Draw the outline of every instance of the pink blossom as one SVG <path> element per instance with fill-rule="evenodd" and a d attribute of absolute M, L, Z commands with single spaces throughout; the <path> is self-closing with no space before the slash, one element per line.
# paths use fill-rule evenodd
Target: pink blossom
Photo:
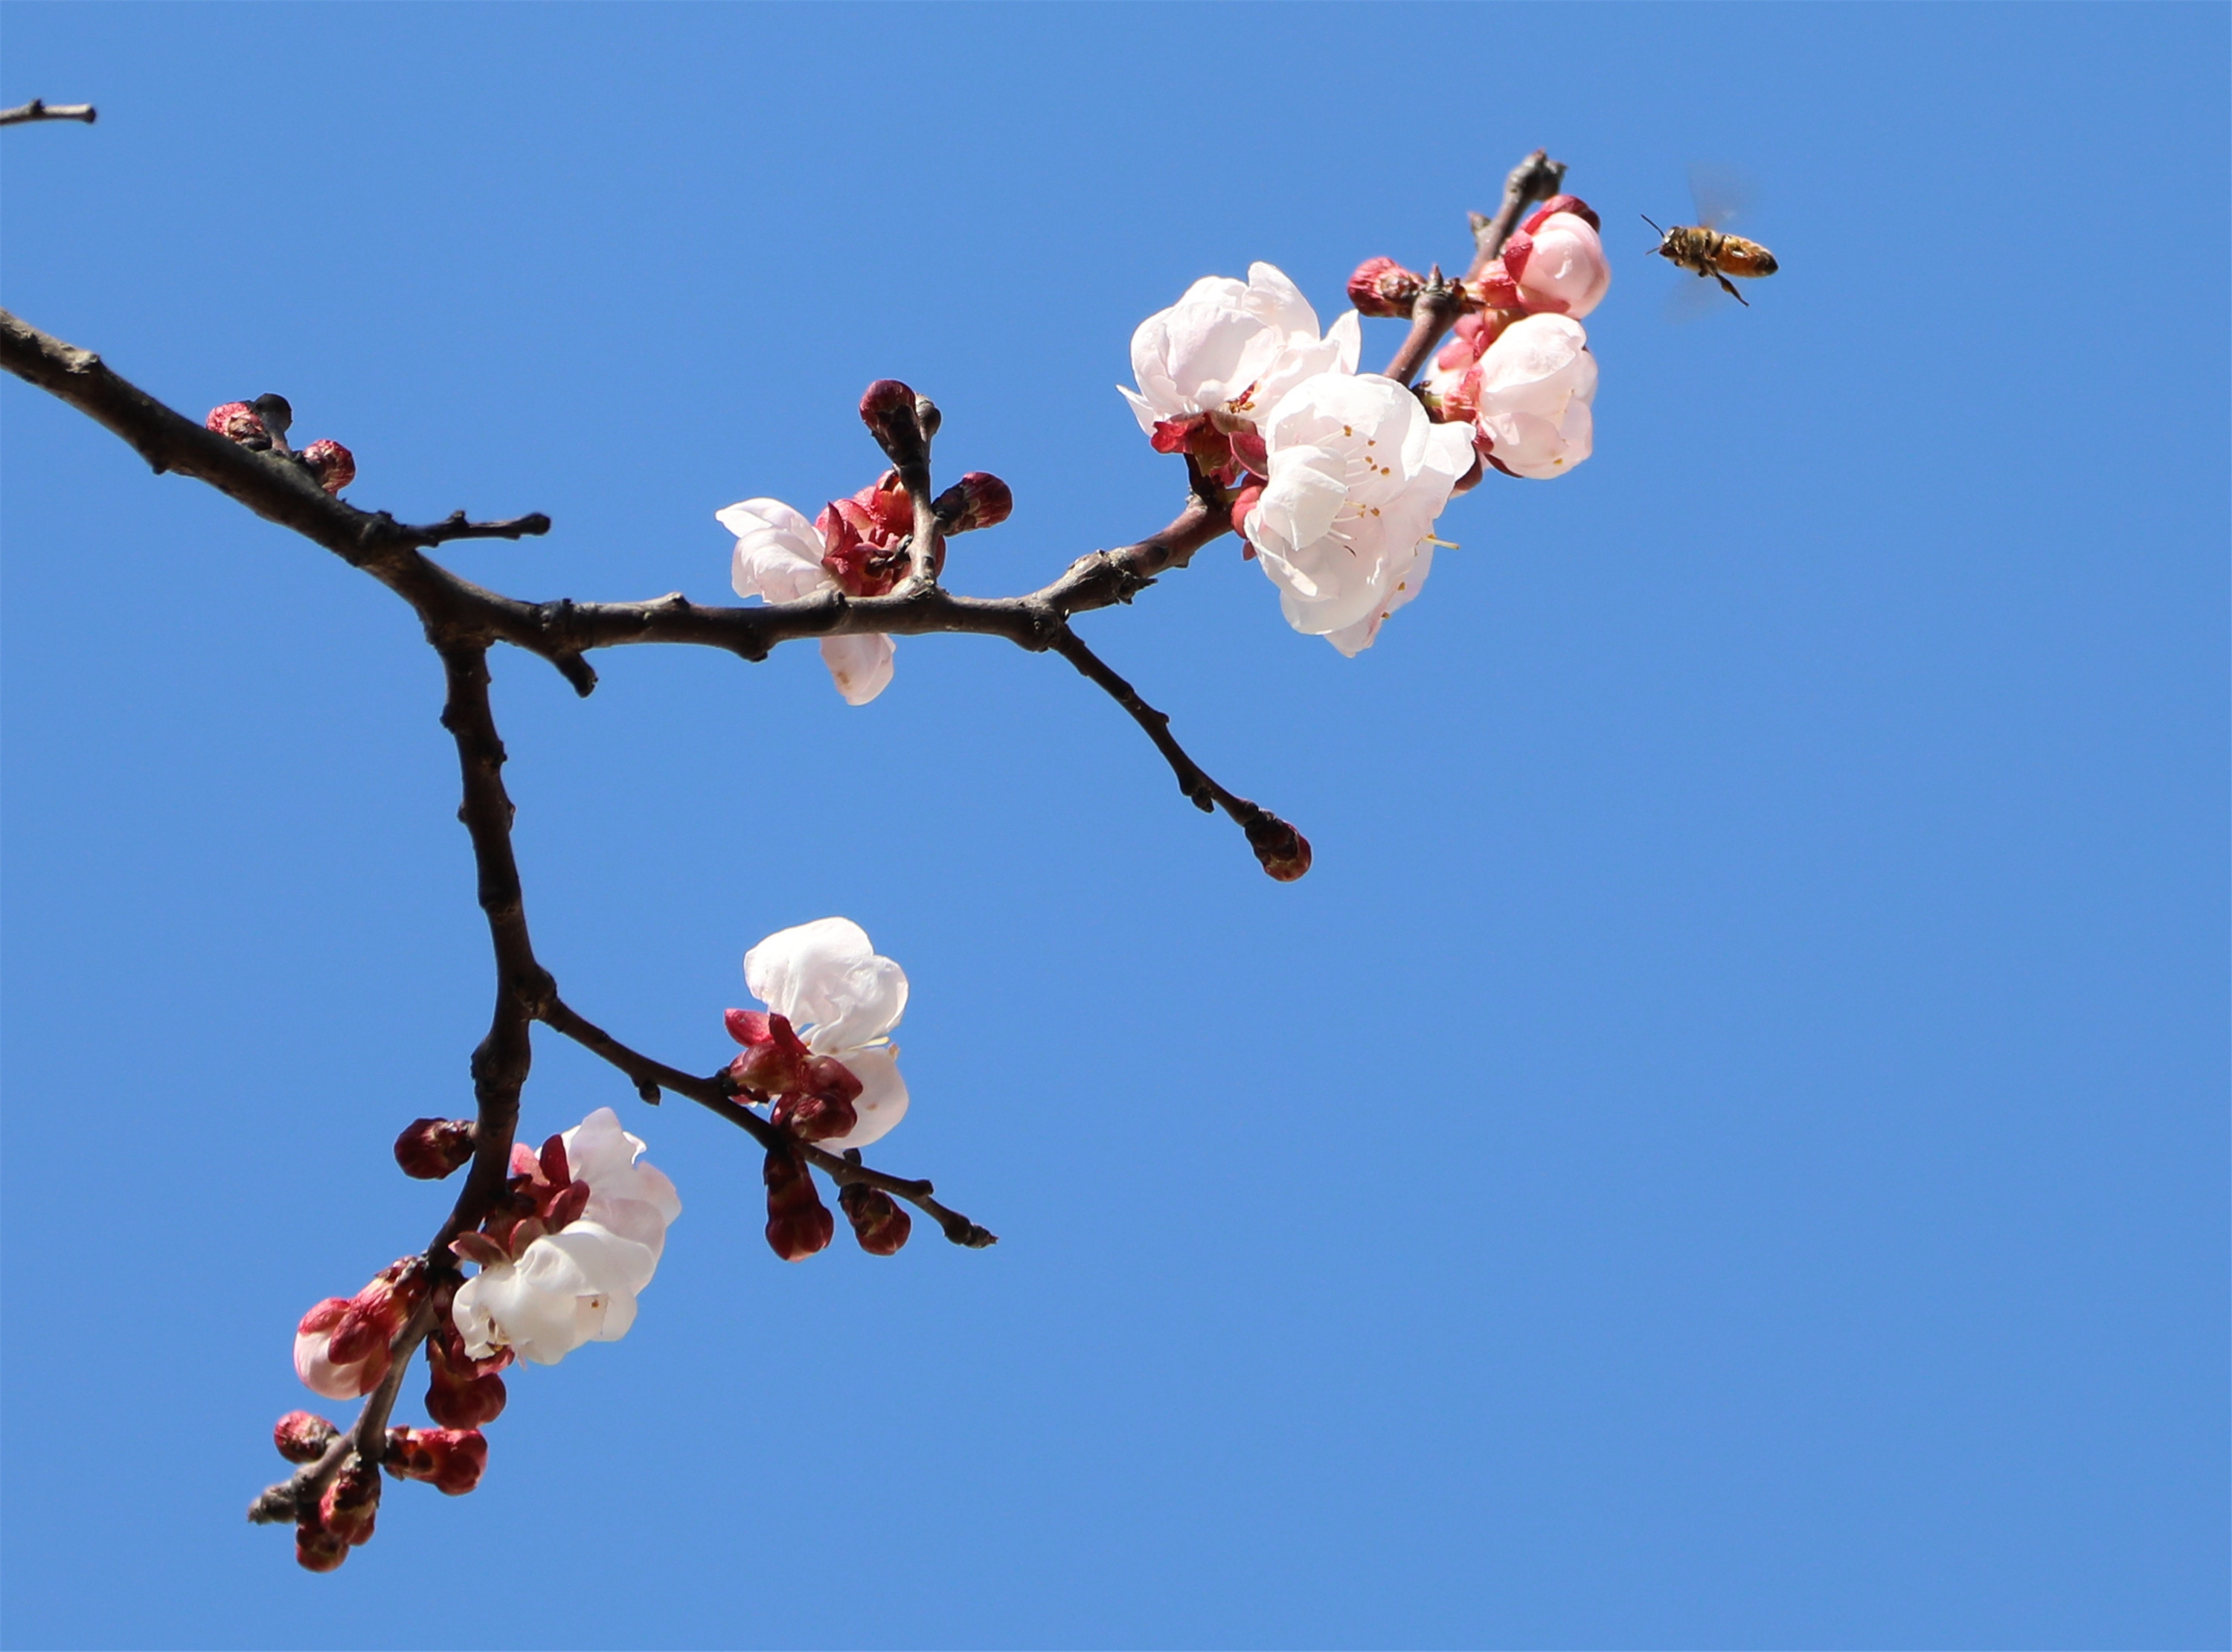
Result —
<path fill-rule="evenodd" d="M 1511 475 L 1544 480 L 1564 474 L 1590 457 L 1593 448 L 1593 401 L 1598 381 L 1597 366 L 1581 324 L 1567 316 L 1545 314 L 1526 316 L 1510 325 L 1490 345 L 1469 376 L 1468 390 L 1476 407 L 1476 427 L 1489 462 Z"/>
<path fill-rule="evenodd" d="M 1505 244 L 1500 262 L 1515 288 L 1520 306 L 1529 312 L 1586 316 L 1600 302 L 1611 282 L 1609 265 L 1601 242 L 1595 214 L 1576 198 L 1560 196 L 1543 204 Z"/>

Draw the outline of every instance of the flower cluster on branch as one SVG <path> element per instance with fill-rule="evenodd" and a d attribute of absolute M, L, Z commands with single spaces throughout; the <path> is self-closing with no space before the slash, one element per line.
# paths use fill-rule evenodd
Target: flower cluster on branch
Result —
<path fill-rule="evenodd" d="M 1593 211 L 1561 190 L 1565 168 L 1537 150 L 1509 174 L 1498 212 L 1475 220 L 1474 257 L 1457 280 L 1377 257 L 1359 267 L 1347 288 L 1354 308 L 1327 326 L 1283 272 L 1257 262 L 1244 280 L 1205 276 L 1135 331 L 1127 400 L 1152 450 L 1183 461 L 1185 500 L 1168 526 L 1132 543 L 1081 554 L 1046 586 L 1002 599 L 957 596 L 942 586 L 951 537 L 1006 520 L 1015 501 L 1000 478 L 972 470 L 940 492 L 932 477 L 937 406 L 895 379 L 869 385 L 859 411 L 886 463 L 860 489 L 808 517 L 775 497 L 752 496 L 714 513 L 732 536 L 731 586 L 755 606 L 711 608 L 675 594 L 644 602 L 531 601 L 483 589 L 427 554 L 450 541 L 548 533 L 543 515 L 412 526 L 340 497 L 358 475 L 354 455 L 334 440 L 289 446 L 293 408 L 276 393 L 224 402 L 192 421 L 79 350 L 0 310 L 0 365 L 109 427 L 158 470 L 197 476 L 370 574 L 412 606 L 441 661 L 478 894 L 497 968 L 489 1031 L 471 1055 L 472 1116 L 416 1118 L 395 1140 L 397 1166 L 417 1180 L 462 1179 L 431 1242 L 301 1317 L 292 1350 L 297 1377 L 321 1399 L 361 1402 L 347 1427 L 301 1409 L 279 1419 L 273 1444 L 295 1472 L 254 1500 L 251 1519 L 294 1524 L 300 1564 L 329 1571 L 373 1536 L 384 1474 L 462 1495 L 480 1482 L 516 1362 L 553 1366 L 587 1344 L 626 1336 L 683 1205 L 675 1187 L 608 1106 L 530 1149 L 516 1138 L 536 1026 L 574 1040 L 610 1065 L 646 1104 L 680 1094 L 746 1132 L 763 1152 L 769 1247 L 794 1262 L 827 1248 L 836 1228 L 815 1178 L 827 1180 L 862 1251 L 895 1255 L 920 1212 L 963 1247 L 994 1243 L 986 1228 L 938 1201 L 931 1182 L 890 1175 L 863 1162 L 909 1108 L 891 1036 L 907 1007 L 907 977 L 850 919 L 831 917 L 777 931 L 744 955 L 744 982 L 765 1007 L 724 1012 L 736 1054 L 704 1077 L 643 1055 L 571 1008 L 533 948 L 487 663 L 497 642 L 548 661 L 583 695 L 597 684 L 587 655 L 622 643 L 685 643 L 760 660 L 782 642 L 813 638 L 847 702 L 864 705 L 891 685 L 896 636 L 937 632 L 993 636 L 1067 660 L 1148 735 L 1189 802 L 1232 819 L 1268 876 L 1292 882 L 1312 866 L 1310 843 L 1290 822 L 1217 781 L 1173 737 L 1169 720 L 1077 635 L 1075 616 L 1129 602 L 1229 531 L 1271 580 L 1288 625 L 1356 656 L 1426 581 L 1444 509 L 1489 469 L 1531 478 L 1560 476 L 1590 456 L 1596 371 L 1581 325 L 1610 280 Z M 1382 374 L 1359 372 L 1364 317 L 1408 319 L 1409 333 Z M 393 1405 L 423 1347 L 428 1428 L 391 1424 Z M 6 121 L 73 114 L 33 103 Z"/>

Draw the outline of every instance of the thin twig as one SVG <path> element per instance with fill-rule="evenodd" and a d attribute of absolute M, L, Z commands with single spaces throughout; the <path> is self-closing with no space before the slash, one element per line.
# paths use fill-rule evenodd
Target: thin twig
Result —
<path fill-rule="evenodd" d="M 90 125 L 97 120 L 97 111 L 94 106 L 88 104 L 55 106 L 47 104 L 42 100 L 35 99 L 28 103 L 0 111 L 0 126 L 49 121 L 75 121 Z"/>
<path fill-rule="evenodd" d="M 428 547 L 456 541 L 475 539 L 503 539 L 516 541 L 522 537 L 548 534 L 552 526 L 550 517 L 539 512 L 503 521 L 486 522 L 471 522 L 461 509 L 439 523 L 421 527 L 406 527 L 399 530 L 415 543 Z"/>
<path fill-rule="evenodd" d="M 936 1201 L 931 1182 L 896 1177 L 811 1144 L 801 1143 L 739 1102 L 723 1075 L 701 1079 L 637 1053 L 554 997 L 538 1017 L 548 1026 L 572 1039 L 623 1072 L 647 1101 L 655 1100 L 658 1091 L 667 1090 L 696 1102 L 749 1134 L 762 1148 L 784 1148 L 798 1154 L 840 1185 L 858 1182 L 909 1201 L 937 1221 L 950 1241 L 978 1249 L 996 1243 L 996 1237 L 975 1221 Z"/>

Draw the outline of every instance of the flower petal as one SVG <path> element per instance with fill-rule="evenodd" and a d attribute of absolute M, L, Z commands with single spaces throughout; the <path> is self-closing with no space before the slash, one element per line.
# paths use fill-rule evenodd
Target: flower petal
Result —
<path fill-rule="evenodd" d="M 875 699 L 892 680 L 894 645 L 892 637 L 879 633 L 824 638 L 820 644 L 821 655 L 838 690 L 849 704 L 861 706 Z"/>
<path fill-rule="evenodd" d="M 846 1051 L 840 1058 L 862 1085 L 861 1094 L 853 1101 L 858 1120 L 854 1129 L 842 1137 L 825 1140 L 819 1144 L 834 1152 L 867 1145 L 883 1137 L 903 1118 L 909 1106 L 909 1092 L 897 1067 L 898 1049 L 889 1044 Z"/>
<path fill-rule="evenodd" d="M 828 917 L 776 932 L 746 953 L 743 968 L 748 988 L 775 1012 L 788 1019 L 816 1054 L 854 1050 L 879 1040 L 899 1023 L 906 1005 L 909 987 L 904 972 L 895 962 L 875 954 L 864 930 L 847 918 Z"/>

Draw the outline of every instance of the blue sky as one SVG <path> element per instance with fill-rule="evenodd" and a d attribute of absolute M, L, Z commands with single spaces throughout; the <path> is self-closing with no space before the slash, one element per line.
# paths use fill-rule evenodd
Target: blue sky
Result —
<path fill-rule="evenodd" d="M 687 1204 L 633 1334 L 517 1379 L 476 1494 L 393 1487 L 374 1544 L 322 1578 L 238 1513 L 270 1477 L 294 1318 L 426 1239 L 450 1194 L 396 1176 L 386 1144 L 412 1117 L 462 1111 L 490 975 L 431 656 L 386 592 L 11 379 L 3 389 L 4 1472 L 0 1636 L 27 1646 L 2220 1646 L 2227 1616 L 2227 15 L 2222 8 L 144 9 L 8 5 L 0 100 L 93 99 L 101 124 L 5 133 L 4 301 L 187 411 L 272 388 L 359 457 L 355 501 L 415 518 L 548 510 L 548 540 L 460 548 L 460 570 L 522 596 L 723 596 L 729 543 L 710 513 L 750 494 L 814 508 L 876 473 L 853 406 L 871 378 L 904 377 L 942 405 L 941 459 L 1010 481 L 1014 520 L 954 549 L 956 589 L 1012 593 L 1164 522 L 1182 485 L 1115 396 L 1132 327 L 1199 275 L 1276 262 L 1331 315 L 1363 256 L 1456 262 L 1513 161 L 1546 144 L 1605 217 L 1616 278 L 1588 328 L 1602 369 L 1595 458 L 1556 483 L 1495 480 L 1451 507 L 1431 586 L 1357 661 L 1293 633 L 1230 541 L 1085 632 L 1223 781 L 1301 824 L 1318 865 L 1289 888 L 1180 800 L 1138 730 L 1059 663 L 971 638 L 903 641 L 892 690 L 851 709 L 802 645 L 759 666 L 676 650 L 612 654 L 586 703 L 535 660 L 494 659 L 535 939 L 577 1008 L 668 1061 L 710 1069 L 745 947 L 779 926 L 843 912 L 908 969 L 911 1117 L 880 1152 L 1003 1235 L 996 1250 L 773 1260 L 748 1144 L 684 1102 L 653 1111 L 574 1050 L 539 1043 L 526 1133 L 618 1106 Z M 1748 171 L 1782 275 L 1682 325 L 1638 216 L 1684 217 L 1692 161 Z"/>

